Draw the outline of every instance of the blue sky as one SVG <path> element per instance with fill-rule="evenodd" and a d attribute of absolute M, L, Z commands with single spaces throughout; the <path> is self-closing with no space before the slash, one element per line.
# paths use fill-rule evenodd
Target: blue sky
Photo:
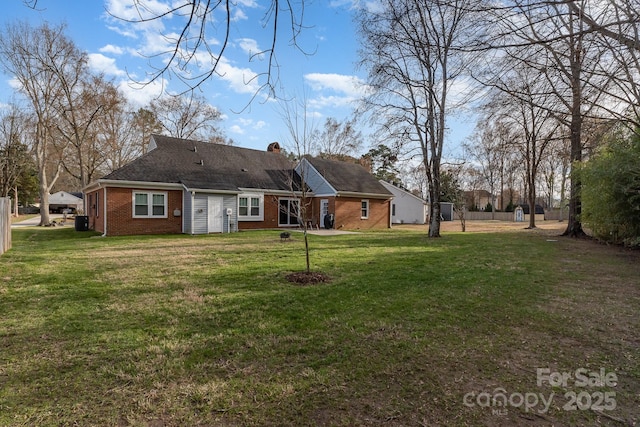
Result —
<path fill-rule="evenodd" d="M 155 22 L 147 25 L 131 24 L 110 17 L 107 10 L 118 16 L 132 17 L 131 0 L 37 0 L 37 11 L 26 7 L 22 0 L 6 0 L 3 4 L 3 23 L 15 19 L 28 20 L 34 27 L 45 21 L 54 24 L 66 22 L 68 35 L 78 46 L 89 54 L 91 68 L 113 79 L 135 105 L 142 106 L 161 92 L 163 84 L 167 91 L 175 93 L 185 89 L 176 78 L 159 82 L 136 89 L 129 76 L 143 81 L 153 69 L 145 57 L 162 51 L 167 46 L 160 36 L 161 33 L 171 33 L 179 22 L 177 18 L 163 23 Z M 306 96 L 308 112 L 316 125 L 321 125 L 328 116 L 341 120 L 348 118 L 362 89 L 364 74 L 356 71 L 358 41 L 352 20 L 351 1 L 306 0 L 305 4 L 304 29 L 297 44 L 309 54 L 305 54 L 289 44 L 290 34 L 286 19 L 282 19 L 276 52 L 282 85 L 287 96 Z M 278 112 L 277 103 L 259 96 L 251 102 L 257 86 L 245 83 L 253 76 L 265 70 L 265 61 L 255 58 L 250 62 L 250 55 L 269 46 L 272 33 L 262 25 L 270 1 L 266 0 L 237 0 L 234 12 L 230 44 L 220 68 L 224 75 L 211 78 L 201 86 L 202 93 L 212 105 L 221 110 L 225 119 L 222 125 L 227 135 L 240 147 L 263 149 L 271 142 L 278 141 L 287 145 L 287 131 Z M 0 102 L 8 102 L 12 91 L 8 75 L 0 83 Z M 464 139 L 467 125 L 454 125 L 455 129 L 450 138 L 455 146 Z M 176 0 L 146 0 L 146 3 L 157 10 L 166 10 L 166 5 Z M 207 33 L 208 40 L 214 44 L 223 38 L 221 34 Z M 365 150 L 371 142 L 367 138 Z M 161 64 L 156 58 L 155 65 Z"/>
<path fill-rule="evenodd" d="M 30 9 L 20 0 L 6 0 L 3 4 L 3 22 L 16 19 L 25 20 L 36 26 L 45 21 L 52 23 L 66 22 L 68 35 L 78 46 L 89 54 L 91 67 L 113 79 L 134 103 L 141 106 L 158 94 L 162 86 L 161 81 L 138 90 L 128 76 L 143 80 L 152 69 L 144 55 L 156 53 L 166 46 L 159 36 L 160 32 L 172 32 L 171 22 L 149 25 L 129 25 L 108 16 L 106 9 L 120 16 L 130 16 L 132 0 L 38 0 L 37 10 Z M 312 54 L 306 55 L 289 44 L 290 34 L 284 20 L 276 53 L 283 87 L 289 95 L 306 96 L 309 110 L 318 125 L 327 117 L 346 118 L 350 113 L 360 89 L 357 83 L 359 79 L 354 70 L 357 57 L 357 43 L 348 6 L 324 1 L 307 2 L 304 21 L 305 28 L 299 41 L 300 47 Z M 259 97 L 249 104 L 256 88 L 255 84 L 245 84 L 249 78 L 265 69 L 265 61 L 257 59 L 249 62 L 249 55 L 267 47 L 272 33 L 261 25 L 266 12 L 267 1 L 244 0 L 237 2 L 238 14 L 233 20 L 231 42 L 221 68 L 225 75 L 209 79 L 202 87 L 202 94 L 225 115 L 223 126 L 226 132 L 239 146 L 263 149 L 272 141 L 285 141 L 287 135 L 275 103 Z M 8 76 L 4 76 L 0 85 L 0 102 L 7 102 L 12 91 Z M 166 90 L 176 93 L 185 89 L 176 78 L 164 82 Z M 147 2 L 160 11 L 163 6 L 163 0 L 155 0 Z M 212 41 L 221 40 L 221 35 L 208 33 Z"/>

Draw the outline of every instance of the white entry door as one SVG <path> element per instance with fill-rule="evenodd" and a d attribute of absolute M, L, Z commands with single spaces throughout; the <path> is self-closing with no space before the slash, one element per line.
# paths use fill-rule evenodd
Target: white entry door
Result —
<path fill-rule="evenodd" d="M 329 212 L 329 200 L 327 199 L 321 199 L 320 202 L 320 215 L 319 222 L 320 226 L 324 226 L 324 223 L 325 217 Z"/>
<path fill-rule="evenodd" d="M 222 213 L 223 201 L 222 197 L 216 196 L 208 196 L 208 233 L 221 233 L 223 230 L 223 220 Z"/>

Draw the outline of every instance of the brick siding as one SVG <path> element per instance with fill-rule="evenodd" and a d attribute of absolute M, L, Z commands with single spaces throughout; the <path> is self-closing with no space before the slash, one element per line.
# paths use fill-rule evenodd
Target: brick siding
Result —
<path fill-rule="evenodd" d="M 390 201 L 370 198 L 343 198 L 339 197 L 335 199 L 335 223 L 334 227 L 337 229 L 354 230 L 381 229 L 390 227 Z M 361 218 L 361 205 L 362 200 L 369 200 L 369 212 L 367 220 Z"/>
<path fill-rule="evenodd" d="M 107 235 L 111 236 L 126 235 L 157 234 L 180 234 L 182 231 L 182 216 L 174 216 L 174 210 L 179 209 L 183 214 L 182 197 L 182 191 L 178 190 L 157 190 L 160 192 L 166 192 L 168 196 L 167 209 L 167 218 L 133 218 L 133 205 L 132 201 L 133 193 L 137 191 L 147 192 L 152 190 L 124 188 L 107 188 L 108 202 Z M 98 225 L 96 220 L 95 231 L 104 231 L 97 229 Z M 104 221 L 101 218 L 99 222 Z"/>

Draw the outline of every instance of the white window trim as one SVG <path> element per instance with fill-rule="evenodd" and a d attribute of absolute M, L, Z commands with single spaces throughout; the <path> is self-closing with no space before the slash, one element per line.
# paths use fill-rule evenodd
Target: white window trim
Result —
<path fill-rule="evenodd" d="M 135 189 L 132 193 L 132 218 L 168 218 L 168 193 L 160 191 L 135 191 Z M 135 199 L 137 194 L 147 194 L 147 202 L 148 210 L 149 214 L 145 215 L 136 215 L 135 209 L 136 203 Z M 163 195 L 164 201 L 164 215 L 153 215 L 153 195 Z"/>
<path fill-rule="evenodd" d="M 361 202 L 361 219 L 367 219 L 369 218 L 370 208 L 370 204 L 368 199 L 362 199 Z M 362 215 L 362 204 L 365 203 L 366 203 L 366 215 Z"/>
<path fill-rule="evenodd" d="M 237 196 L 237 215 L 238 221 L 264 221 L 264 194 L 256 193 L 242 193 Z M 251 198 L 259 198 L 259 215 L 251 215 Z M 240 215 L 240 198 L 247 198 L 248 204 L 248 215 Z"/>

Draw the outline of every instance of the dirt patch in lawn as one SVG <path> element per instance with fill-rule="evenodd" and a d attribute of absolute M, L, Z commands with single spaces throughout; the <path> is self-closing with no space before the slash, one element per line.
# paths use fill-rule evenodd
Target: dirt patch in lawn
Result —
<path fill-rule="evenodd" d="M 331 278 L 327 275 L 321 272 L 308 272 L 296 272 L 290 273 L 286 275 L 286 279 L 290 282 L 299 285 L 303 286 L 321 284 L 330 282 Z"/>

